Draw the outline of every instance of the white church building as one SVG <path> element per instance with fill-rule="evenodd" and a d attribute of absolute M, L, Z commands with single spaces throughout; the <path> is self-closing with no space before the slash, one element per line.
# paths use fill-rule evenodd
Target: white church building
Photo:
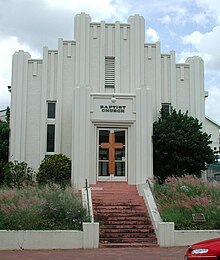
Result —
<path fill-rule="evenodd" d="M 146 182 L 146 179 L 153 176 L 153 147 L 152 143 L 153 123 L 158 118 L 160 109 L 164 106 L 171 106 L 183 112 L 189 111 L 190 115 L 197 118 L 204 124 L 205 118 L 204 64 L 200 57 L 190 57 L 183 63 L 179 64 L 175 63 L 175 51 L 165 54 L 161 54 L 160 43 L 145 43 L 145 22 L 143 17 L 138 15 L 130 16 L 127 23 L 119 23 L 93 22 L 88 14 L 82 13 L 75 16 L 74 25 L 74 40 L 59 39 L 57 51 L 44 46 L 42 59 L 32 59 L 28 52 L 18 51 L 13 56 L 11 96 L 11 113 L 10 160 L 26 161 L 28 165 L 37 170 L 42 160 L 48 155 L 62 153 L 68 156 L 72 162 L 72 184 L 79 188 L 85 185 L 85 178 L 91 184 L 101 181 L 123 181 L 129 184 L 138 184 Z"/>

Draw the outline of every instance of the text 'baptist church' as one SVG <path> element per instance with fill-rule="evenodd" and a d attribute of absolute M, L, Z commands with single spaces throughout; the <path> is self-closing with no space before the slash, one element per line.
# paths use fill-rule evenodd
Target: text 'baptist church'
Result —
<path fill-rule="evenodd" d="M 108 105 L 100 105 L 101 112 L 106 112 L 121 113 L 125 113 L 126 106 L 122 106 Z"/>

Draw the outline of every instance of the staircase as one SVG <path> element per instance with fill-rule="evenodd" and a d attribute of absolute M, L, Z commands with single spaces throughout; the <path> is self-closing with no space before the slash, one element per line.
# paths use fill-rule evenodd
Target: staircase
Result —
<path fill-rule="evenodd" d="M 158 246 L 156 237 L 150 219 L 148 215 L 146 206 L 142 197 L 138 193 L 135 185 L 129 185 L 124 182 L 99 182 L 95 185 L 89 185 L 92 189 L 92 198 L 95 221 L 99 222 L 100 226 L 100 247 L 141 247 Z"/>

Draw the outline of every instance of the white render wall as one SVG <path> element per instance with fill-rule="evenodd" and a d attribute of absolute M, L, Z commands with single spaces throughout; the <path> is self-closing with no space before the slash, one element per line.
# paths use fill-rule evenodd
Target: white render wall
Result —
<path fill-rule="evenodd" d="M 204 97 L 203 60 L 198 57 L 189 58 L 184 64 L 176 64 L 174 51 L 167 54 L 161 54 L 160 43 L 145 43 L 144 17 L 138 15 L 130 16 L 127 24 L 118 22 L 109 24 L 104 22 L 96 23 L 91 22 L 91 17 L 84 13 L 75 16 L 74 25 L 75 40 L 58 39 L 58 50 L 51 50 L 44 46 L 42 60 L 32 60 L 30 54 L 23 51 L 16 52 L 13 57 L 11 121 L 10 160 L 26 161 L 32 167 L 37 170 L 41 161 L 45 157 L 46 145 L 47 101 L 56 101 L 56 110 L 55 153 L 64 153 L 72 159 L 72 183 L 78 187 L 84 185 L 86 177 L 92 183 L 96 183 L 96 130 L 98 126 L 115 127 L 126 127 L 128 131 L 128 182 L 135 184 L 143 183 L 149 177 L 153 176 L 152 163 L 152 123 L 158 118 L 162 103 L 170 103 L 175 109 L 181 109 L 184 113 L 187 109 L 190 115 L 198 118 L 200 122 L 204 122 Z M 124 101 L 127 105 L 127 112 L 133 105 L 133 111 L 120 116 L 116 114 L 100 115 L 98 107 L 91 107 L 94 100 L 101 99 L 108 103 L 112 96 L 113 91 L 115 93 L 118 106 Z M 105 56 L 115 56 L 115 88 L 105 88 Z"/>
<path fill-rule="evenodd" d="M 211 148 L 217 152 L 218 151 L 219 151 L 220 144 L 219 143 L 219 137 L 220 139 L 219 130 L 219 125 L 215 122 L 209 118 L 207 116 L 205 119 L 205 131 L 210 134 L 211 134 L 212 138 L 212 141 Z"/>

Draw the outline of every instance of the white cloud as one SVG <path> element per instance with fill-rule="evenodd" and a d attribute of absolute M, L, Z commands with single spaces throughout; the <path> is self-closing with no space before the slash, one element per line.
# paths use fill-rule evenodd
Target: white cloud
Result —
<path fill-rule="evenodd" d="M 192 34 L 188 35 L 182 37 L 183 43 L 184 44 L 191 44 L 196 46 L 197 45 L 200 43 L 204 36 L 203 34 L 198 31 L 194 31 Z"/>
<path fill-rule="evenodd" d="M 150 27 L 146 30 L 147 43 L 148 41 L 149 43 L 149 40 L 153 42 L 155 42 L 159 41 L 159 36 L 157 31 Z"/>
<path fill-rule="evenodd" d="M 120 0 L 113 1 L 111 0 L 92 1 L 90 0 L 44 0 L 49 3 L 50 8 L 57 8 L 65 10 L 74 10 L 75 15 L 77 13 L 85 12 L 89 14 L 93 17 L 98 21 L 103 20 L 113 19 L 120 20 L 124 21 L 125 17 L 127 20 L 127 16 L 129 11 L 129 7 L 130 5 L 126 2 L 128 1 Z"/>
<path fill-rule="evenodd" d="M 205 60 L 206 65 L 206 69 L 213 71 L 220 71 L 220 54 L 219 50 L 220 34 L 220 25 L 215 27 L 210 31 L 203 34 L 197 31 L 196 31 L 189 35 L 187 35 L 183 37 L 182 38 L 184 44 L 191 44 L 193 49 L 194 49 L 196 53 L 197 51 L 201 57 Z"/>
<path fill-rule="evenodd" d="M 171 22 L 171 17 L 168 15 L 163 16 L 161 19 L 159 19 L 162 25 L 169 25 Z"/>
<path fill-rule="evenodd" d="M 216 22 L 217 20 L 219 24 L 220 22 L 220 9 L 219 0 L 195 0 L 195 1 L 199 7 L 200 6 L 203 9 L 205 13 L 209 15 L 211 17 L 212 15 L 212 18 L 216 19 Z"/>
<path fill-rule="evenodd" d="M 208 15 L 205 13 L 198 13 L 192 16 L 192 21 L 200 25 L 201 25 L 205 26 L 209 23 L 210 19 L 209 15 Z"/>
<path fill-rule="evenodd" d="M 10 81 L 11 76 L 12 56 L 15 51 L 22 50 L 28 51 L 32 56 L 34 58 L 39 58 L 40 54 L 31 49 L 28 45 L 19 43 L 17 38 L 15 37 L 7 37 L 0 41 L 0 61 L 4 61 L 5 62 L 0 62 L 0 110 L 5 109 L 8 105 L 9 107 L 10 98 L 10 94 L 7 87 L 11 85 L 11 79 Z"/>

